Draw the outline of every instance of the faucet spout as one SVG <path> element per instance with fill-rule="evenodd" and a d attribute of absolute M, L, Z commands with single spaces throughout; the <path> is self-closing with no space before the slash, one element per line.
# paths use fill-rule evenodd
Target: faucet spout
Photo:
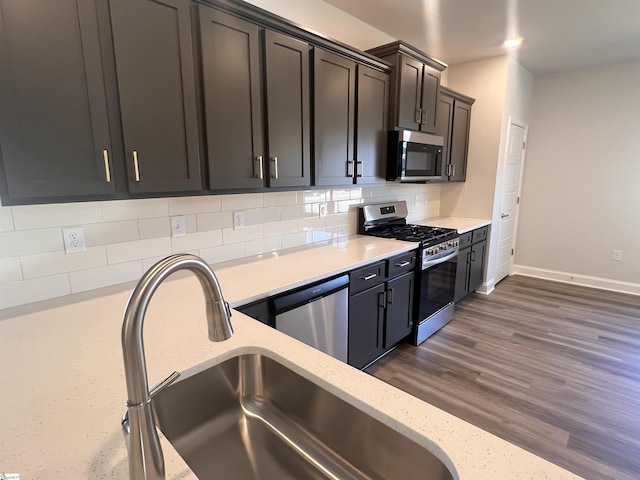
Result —
<path fill-rule="evenodd" d="M 145 273 L 130 296 L 124 315 L 122 330 L 122 343 L 128 399 L 127 404 L 127 417 L 123 423 L 129 454 L 129 470 L 131 480 L 164 480 L 164 462 L 159 439 L 155 426 L 151 406 L 152 395 L 149 390 L 142 334 L 145 313 L 152 296 L 163 281 L 174 272 L 185 269 L 193 272 L 199 280 L 205 295 L 209 339 L 218 342 L 230 338 L 233 334 L 228 303 L 224 301 L 219 283 L 214 273 L 204 260 L 196 256 L 188 254 L 176 254 L 161 260 Z"/>

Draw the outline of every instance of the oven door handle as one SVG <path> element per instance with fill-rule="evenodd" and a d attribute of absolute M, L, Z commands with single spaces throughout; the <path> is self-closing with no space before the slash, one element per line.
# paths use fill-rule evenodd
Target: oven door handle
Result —
<path fill-rule="evenodd" d="M 458 255 L 458 249 L 455 250 L 455 251 L 445 256 L 432 260 L 426 261 L 428 262 L 423 262 L 422 269 L 423 270 L 427 269 L 428 268 L 450 260 L 454 258 Z"/>

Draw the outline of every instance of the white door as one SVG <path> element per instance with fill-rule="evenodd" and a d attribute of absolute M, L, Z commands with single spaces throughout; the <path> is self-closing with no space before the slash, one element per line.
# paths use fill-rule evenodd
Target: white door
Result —
<path fill-rule="evenodd" d="M 525 151 L 525 142 L 527 131 L 527 126 L 516 122 L 512 120 L 508 129 L 507 154 L 501 202 L 501 212 L 498 227 L 498 246 L 495 277 L 495 284 L 511 273 L 513 261 L 513 250 L 515 246 L 515 234 L 521 185 L 521 177 Z"/>

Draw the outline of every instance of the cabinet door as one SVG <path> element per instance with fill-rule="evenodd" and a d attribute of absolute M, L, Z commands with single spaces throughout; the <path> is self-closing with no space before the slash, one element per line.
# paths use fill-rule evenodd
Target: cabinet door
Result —
<path fill-rule="evenodd" d="M 453 119 L 454 99 L 446 94 L 440 93 L 438 101 L 438 107 L 436 111 L 436 134 L 443 137 L 443 171 L 443 179 L 447 179 L 447 173 L 449 172 L 451 131 Z"/>
<path fill-rule="evenodd" d="M 397 122 L 398 127 L 416 130 L 420 129 L 421 121 L 421 107 L 422 87 L 423 65 L 421 62 L 403 55 L 399 55 L 399 82 Z"/>
<path fill-rule="evenodd" d="M 101 61 L 96 13 L 93 1 L 83 0 L 1 0 L 0 5 L 0 149 L 6 177 L 7 189 L 3 202 L 10 204 L 12 199 L 111 194 L 115 191 L 113 176 L 105 91 Z"/>
<path fill-rule="evenodd" d="M 263 187 L 267 169 L 263 146 L 263 122 L 262 115 L 259 26 L 202 5 L 199 8 L 202 52 L 202 65 L 210 189 L 258 188 Z"/>
<path fill-rule="evenodd" d="M 468 292 L 471 293 L 482 284 L 484 269 L 484 261 L 486 246 L 486 240 L 476 244 L 471 247 L 470 260 L 469 279 Z"/>
<path fill-rule="evenodd" d="M 348 363 L 357 368 L 362 368 L 384 353 L 383 342 L 383 328 L 385 309 L 385 284 L 380 285 L 351 296 L 349 300 L 348 354 Z"/>
<path fill-rule="evenodd" d="M 422 100 L 420 130 L 428 132 L 435 132 L 436 128 L 436 119 L 438 100 L 438 94 L 440 83 L 440 72 L 430 67 L 425 65 L 422 86 Z"/>
<path fill-rule="evenodd" d="M 314 89 L 315 167 L 315 185 L 345 185 L 352 184 L 354 175 L 354 128 L 355 104 L 356 63 L 332 53 L 315 48 L 314 53 Z"/>
<path fill-rule="evenodd" d="M 457 302 L 463 299 L 469 292 L 469 279 L 470 263 L 471 249 L 469 246 L 468 248 L 460 249 L 457 258 L 456 279 L 454 295 L 454 301 Z"/>
<path fill-rule="evenodd" d="M 389 349 L 411 333 L 412 327 L 413 302 L 414 286 L 414 273 L 412 272 L 390 280 L 387 284 L 387 294 L 385 328 L 384 348 Z"/>
<path fill-rule="evenodd" d="M 189 1 L 183 0 L 110 0 L 110 6 L 117 75 L 130 192 L 196 191 L 201 188 L 201 179 L 197 125 Z"/>
<path fill-rule="evenodd" d="M 310 46 L 306 43 L 278 33 L 266 30 L 265 37 L 266 87 L 269 163 L 269 185 L 274 187 L 307 186 L 311 185 L 310 158 L 310 85 L 309 64 Z"/>
<path fill-rule="evenodd" d="M 450 153 L 451 173 L 450 180 L 455 181 L 464 181 L 466 177 L 466 170 L 468 151 L 471 106 L 465 103 L 456 100 L 454 106 L 450 145 Z"/>
<path fill-rule="evenodd" d="M 364 66 L 358 65 L 357 100 L 356 164 L 356 183 L 365 184 L 384 183 L 386 179 L 387 134 L 389 93 L 389 75 Z"/>

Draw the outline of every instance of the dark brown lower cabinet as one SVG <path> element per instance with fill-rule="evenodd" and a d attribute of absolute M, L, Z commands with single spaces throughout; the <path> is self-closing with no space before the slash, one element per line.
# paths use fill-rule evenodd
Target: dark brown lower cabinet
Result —
<path fill-rule="evenodd" d="M 474 292 L 483 282 L 486 247 L 486 238 L 488 227 L 484 227 L 461 235 L 459 240 L 460 244 L 456 274 L 456 280 L 454 297 L 454 301 L 457 302 Z"/>
<path fill-rule="evenodd" d="M 382 355 L 411 333 L 412 326 L 413 303 L 415 284 L 415 267 L 417 256 L 414 251 L 382 262 L 378 262 L 350 272 L 349 324 L 348 333 L 348 363 L 357 368 L 364 368 Z"/>

